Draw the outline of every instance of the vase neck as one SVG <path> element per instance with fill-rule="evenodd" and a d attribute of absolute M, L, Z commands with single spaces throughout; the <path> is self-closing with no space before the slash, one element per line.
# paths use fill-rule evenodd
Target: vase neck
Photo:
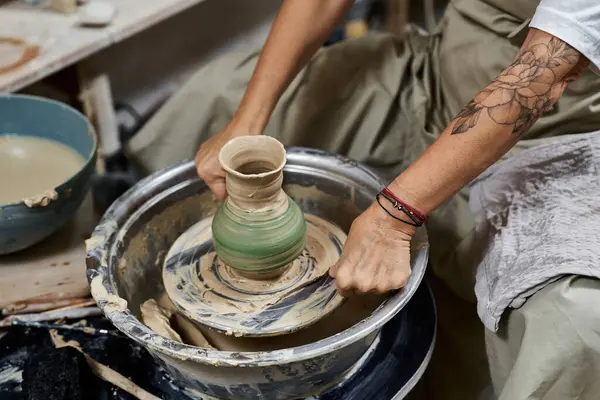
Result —
<path fill-rule="evenodd" d="M 287 205 L 287 196 L 282 189 L 283 177 L 282 171 L 274 171 L 274 174 L 267 174 L 261 177 L 251 176 L 244 176 L 229 174 L 226 175 L 226 185 L 229 201 L 238 208 L 244 211 L 275 210 L 283 207 Z"/>
<path fill-rule="evenodd" d="M 267 136 L 260 135 L 258 136 L 245 136 L 234 138 L 224 145 L 219 154 L 219 161 L 226 174 L 226 188 L 228 195 L 228 202 L 237 208 L 245 211 L 272 210 L 285 209 L 287 204 L 287 195 L 282 191 L 283 171 L 286 159 L 285 150 L 282 144 L 275 139 Z"/>

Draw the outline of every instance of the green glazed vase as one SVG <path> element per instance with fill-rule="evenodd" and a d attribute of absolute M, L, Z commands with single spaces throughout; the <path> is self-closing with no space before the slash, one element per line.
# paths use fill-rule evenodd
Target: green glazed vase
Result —
<path fill-rule="evenodd" d="M 228 196 L 215 215 L 212 224 L 213 241 L 217 255 L 225 263 L 244 276 L 256 279 L 267 279 L 275 277 L 283 273 L 289 264 L 300 255 L 305 246 L 306 224 L 301 208 L 282 190 L 283 176 L 283 168 L 286 161 L 285 150 L 282 144 L 274 138 L 262 136 L 246 136 L 235 138 L 222 147 L 218 160 L 226 173 L 226 185 Z"/>

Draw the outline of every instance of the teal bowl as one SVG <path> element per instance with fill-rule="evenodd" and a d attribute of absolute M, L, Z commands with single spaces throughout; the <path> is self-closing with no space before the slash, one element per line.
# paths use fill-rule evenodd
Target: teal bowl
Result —
<path fill-rule="evenodd" d="M 22 95 L 2 94 L 0 98 L 0 139 L 4 136 L 18 136 L 35 137 L 53 140 L 69 147 L 86 160 L 81 169 L 54 189 L 58 196 L 45 206 L 29 207 L 22 201 L 6 204 L 0 204 L 0 255 L 12 253 L 28 248 L 48 237 L 72 219 L 89 190 L 92 175 L 95 171 L 97 137 L 92 125 L 86 117 L 74 109 L 62 103 L 38 97 Z"/>

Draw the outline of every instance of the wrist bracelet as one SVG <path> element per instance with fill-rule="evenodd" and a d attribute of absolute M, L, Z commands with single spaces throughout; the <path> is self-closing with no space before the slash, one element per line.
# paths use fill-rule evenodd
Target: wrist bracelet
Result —
<path fill-rule="evenodd" d="M 419 227 L 423 225 L 427 218 L 421 213 L 408 205 L 402 201 L 396 196 L 386 187 L 381 190 L 376 196 L 376 199 L 381 208 L 392 217 L 397 220 L 412 226 Z M 387 200 L 391 203 L 394 208 L 404 213 L 412 222 L 407 221 L 400 218 L 394 215 L 383 206 L 381 202 L 381 196 Z"/>

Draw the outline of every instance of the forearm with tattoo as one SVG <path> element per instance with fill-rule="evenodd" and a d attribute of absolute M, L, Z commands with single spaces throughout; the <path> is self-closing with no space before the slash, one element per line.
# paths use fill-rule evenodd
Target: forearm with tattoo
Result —
<path fill-rule="evenodd" d="M 554 106 L 564 91 L 568 83 L 577 74 L 581 72 L 581 68 L 576 68 L 581 56 L 573 47 L 558 39 L 553 37 L 546 43 L 538 43 L 525 48 L 517 58 L 515 62 L 482 91 L 457 115 L 451 131 L 452 134 L 461 134 L 467 132 L 477 124 L 481 113 L 486 113 L 495 123 L 512 127 L 512 133 L 519 137 L 528 131 L 537 119 Z M 565 72 L 570 76 L 564 80 Z"/>
<path fill-rule="evenodd" d="M 532 126 L 541 116 L 555 105 L 570 82 L 578 77 L 589 63 L 577 50 L 554 36 L 538 30 L 532 29 L 512 64 L 505 69 L 497 78 L 475 96 L 455 118 L 433 144 L 403 173 L 390 184 L 391 188 L 410 204 L 425 213 L 431 212 L 504 155 Z"/>

